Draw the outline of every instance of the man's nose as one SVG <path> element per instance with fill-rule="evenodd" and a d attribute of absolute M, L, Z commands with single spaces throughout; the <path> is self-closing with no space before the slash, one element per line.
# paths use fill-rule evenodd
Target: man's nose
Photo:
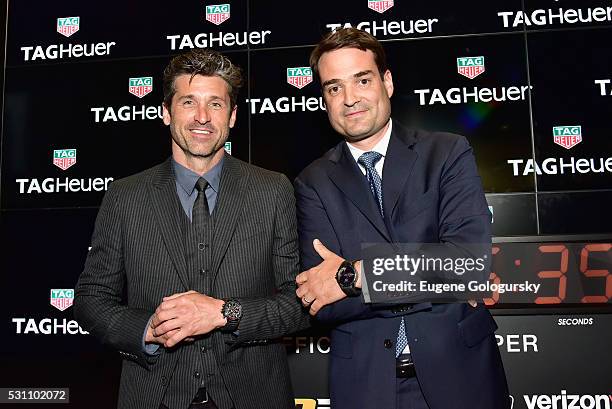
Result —
<path fill-rule="evenodd" d="M 204 124 L 210 121 L 210 118 L 208 106 L 204 105 L 199 105 L 196 110 L 195 113 L 195 117 L 194 119 L 198 122 L 202 124 Z"/>
<path fill-rule="evenodd" d="M 360 101 L 360 98 L 358 94 L 354 88 L 350 86 L 348 86 L 344 88 L 344 102 L 345 106 L 349 107 L 353 106 L 358 102 Z"/>

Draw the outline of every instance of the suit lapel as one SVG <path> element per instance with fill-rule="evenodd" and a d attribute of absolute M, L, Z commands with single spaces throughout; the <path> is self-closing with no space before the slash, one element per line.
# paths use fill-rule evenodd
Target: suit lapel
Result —
<path fill-rule="evenodd" d="M 383 206 L 387 221 L 392 220 L 393 213 L 396 206 L 401 195 L 405 190 L 405 185 L 411 174 L 418 155 L 411 147 L 416 141 L 413 135 L 413 132 L 403 129 L 401 125 L 394 121 L 392 133 L 385 158 L 382 181 L 383 189 Z"/>
<path fill-rule="evenodd" d="M 367 180 L 360 170 L 345 144 L 343 141 L 336 149 L 336 150 L 330 159 L 336 163 L 329 172 L 330 179 L 386 239 L 390 241 L 390 237 L 381 215 L 368 184 Z"/>
<path fill-rule="evenodd" d="M 190 288 L 185 257 L 184 256 L 184 244 L 183 235 L 180 227 L 181 225 L 180 214 L 178 210 L 182 210 L 176 191 L 175 179 L 171 161 L 169 158 L 158 169 L 152 180 L 152 188 L 148 190 L 150 197 L 154 216 L 157 223 L 167 250 L 181 280 L 186 288 Z"/>
<path fill-rule="evenodd" d="M 220 265 L 227 250 L 232 237 L 243 209 L 241 197 L 243 192 L 246 188 L 249 178 L 249 174 L 242 169 L 241 162 L 228 155 L 225 155 L 218 196 L 213 215 L 214 225 L 214 233 L 212 261 L 213 265 L 213 277 L 216 278 Z"/>

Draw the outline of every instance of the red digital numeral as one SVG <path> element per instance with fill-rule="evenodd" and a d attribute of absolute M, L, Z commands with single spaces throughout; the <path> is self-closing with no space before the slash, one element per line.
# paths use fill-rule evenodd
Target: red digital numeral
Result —
<path fill-rule="evenodd" d="M 560 303 L 565 299 L 566 293 L 567 278 L 565 274 L 567 272 L 569 257 L 569 251 L 565 245 L 542 245 L 538 247 L 540 252 L 545 253 L 561 253 L 560 270 L 550 270 L 538 272 L 538 277 L 545 279 L 550 278 L 559 278 L 559 283 L 558 296 L 554 297 L 538 297 L 534 300 L 536 304 L 556 304 Z"/>
<path fill-rule="evenodd" d="M 588 261 L 589 253 L 594 252 L 608 252 L 612 248 L 612 244 L 608 243 L 602 243 L 600 244 L 588 244 L 581 250 L 580 263 L 580 271 L 587 277 L 606 277 L 605 295 L 593 296 L 584 296 L 581 301 L 583 303 L 607 303 L 612 296 L 612 276 L 609 270 L 602 269 L 598 270 L 594 269 L 588 269 Z"/>
<path fill-rule="evenodd" d="M 491 297 L 482 299 L 486 305 L 493 305 L 497 303 L 499 299 L 499 291 L 497 290 L 492 293 Z M 488 279 L 493 283 L 498 284 L 501 282 L 501 278 L 492 270 Z M 496 246 L 492 246 L 492 255 L 494 256 L 502 250 Z M 491 265 L 493 268 L 493 257 Z"/>

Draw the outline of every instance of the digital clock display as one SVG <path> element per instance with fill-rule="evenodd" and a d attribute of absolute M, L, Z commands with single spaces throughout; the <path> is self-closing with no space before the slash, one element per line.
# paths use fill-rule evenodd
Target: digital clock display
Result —
<path fill-rule="evenodd" d="M 526 298 L 526 293 L 502 292 L 494 291 L 484 298 L 485 304 L 492 308 L 519 308 L 539 306 L 556 306 L 572 304 L 572 306 L 596 306 L 611 308 L 612 288 L 612 243 L 497 243 L 492 246 L 492 263 L 489 283 L 502 284 L 517 284 L 526 282 L 540 284 L 537 292 Z"/>

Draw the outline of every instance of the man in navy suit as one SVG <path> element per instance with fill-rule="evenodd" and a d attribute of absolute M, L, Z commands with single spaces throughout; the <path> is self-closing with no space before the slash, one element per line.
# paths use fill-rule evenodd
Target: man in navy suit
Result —
<path fill-rule="evenodd" d="M 464 137 L 447 133 L 409 130 L 391 119 L 392 74 L 386 67 L 384 50 L 375 38 L 360 30 L 349 28 L 331 33 L 320 42 L 311 54 L 310 64 L 319 77 L 330 123 L 345 139 L 306 168 L 295 180 L 299 232 L 303 272 L 297 278 L 297 294 L 318 320 L 333 325 L 330 357 L 330 391 L 333 408 L 390 409 L 506 409 L 510 407 L 506 378 L 494 334 L 497 327 L 487 308 L 477 302 L 440 304 L 424 303 L 402 305 L 366 303 L 361 295 L 362 243 L 442 243 L 450 247 L 468 243 L 491 243 L 490 217 L 471 147 Z"/>

